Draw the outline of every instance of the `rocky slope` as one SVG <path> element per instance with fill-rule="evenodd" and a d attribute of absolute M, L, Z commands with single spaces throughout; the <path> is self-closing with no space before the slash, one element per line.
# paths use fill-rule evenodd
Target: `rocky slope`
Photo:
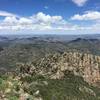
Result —
<path fill-rule="evenodd" d="M 78 52 L 90 53 L 96 55 L 100 55 L 100 40 L 96 39 L 90 39 L 78 38 L 74 40 L 70 41 L 62 41 L 58 38 L 56 38 L 57 40 L 55 41 L 51 38 L 46 38 L 40 39 L 42 38 L 33 37 L 35 38 L 25 38 L 14 40 L 10 40 L 6 42 L 0 42 L 0 69 L 2 69 L 2 68 L 8 71 L 9 70 L 15 69 L 15 66 L 17 62 L 23 62 L 23 63 L 31 61 L 37 62 L 36 61 L 40 60 L 40 58 L 44 58 L 46 54 L 51 54 L 60 53 L 62 54 L 64 52 L 72 51 L 76 50 Z M 64 36 L 67 38 L 69 37 Z"/>
<path fill-rule="evenodd" d="M 26 64 L 20 64 L 21 68 L 22 68 L 24 69 L 23 73 L 37 73 L 37 74 L 46 76 L 52 79 L 60 79 L 64 77 L 68 72 L 69 74 L 69 72 L 74 74 L 74 75 L 83 77 L 85 81 L 89 83 L 90 84 L 98 84 L 99 86 L 100 78 L 100 56 L 93 55 L 91 54 L 75 52 L 68 52 L 61 54 L 49 55 L 44 58 L 42 58 L 40 62 L 37 63 L 39 64 L 34 64 L 30 63 L 29 65 L 29 63 L 25 65 Z M 30 68 L 28 67 L 31 66 Z"/>
<path fill-rule="evenodd" d="M 39 64 L 43 66 L 42 63 L 46 65 L 47 66 L 48 66 L 47 70 L 51 70 L 52 73 L 52 71 L 57 70 L 54 73 L 54 75 L 50 75 L 52 76 L 50 77 L 55 79 L 58 78 L 58 79 L 63 77 L 66 71 L 69 71 L 74 73 L 74 75 L 82 76 L 86 82 L 87 81 L 89 83 L 99 83 L 100 81 L 100 56 L 95 56 L 91 54 L 82 53 L 76 52 L 68 52 L 66 53 L 65 53 L 61 55 L 55 55 L 50 58 L 49 57 L 44 59 L 44 60 Z M 49 72 L 50 74 L 50 71 L 48 71 Z"/>
<path fill-rule="evenodd" d="M 76 52 L 66 52 L 62 54 L 57 53 L 53 55 L 51 54 L 46 56 L 36 63 L 32 62 L 22 63 L 18 63 L 17 66 L 16 70 L 13 72 L 9 72 L 4 75 L 0 75 L 0 99 L 3 100 L 100 100 L 100 89 L 99 85 L 100 79 L 100 56 L 93 55 L 91 54 Z"/>

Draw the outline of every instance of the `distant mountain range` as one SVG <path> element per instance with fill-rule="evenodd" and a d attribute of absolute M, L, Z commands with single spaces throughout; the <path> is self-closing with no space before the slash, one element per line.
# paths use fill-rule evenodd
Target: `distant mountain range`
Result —
<path fill-rule="evenodd" d="M 47 54 L 64 53 L 62 52 L 72 51 L 76 51 L 80 52 L 89 53 L 96 55 L 100 55 L 100 41 L 99 37 L 100 35 L 85 35 L 79 36 L 73 35 L 75 36 L 59 35 L 41 35 L 43 36 L 38 36 L 23 38 L 25 37 L 6 37 L 0 36 L 0 67 L 7 68 L 7 69 L 14 68 L 15 68 L 17 62 L 24 62 L 33 61 L 35 62 L 39 60 Z"/>
<path fill-rule="evenodd" d="M 52 40 L 53 42 L 53 40 L 58 41 L 69 41 L 74 40 L 78 38 L 92 39 L 100 39 L 100 34 L 92 34 L 78 35 L 38 35 L 34 34 L 36 35 L 8 35 L 4 36 L 6 35 L 1 35 L 0 38 L 0 40 L 12 40 L 25 39 L 31 40 L 36 39 L 48 40 Z"/>

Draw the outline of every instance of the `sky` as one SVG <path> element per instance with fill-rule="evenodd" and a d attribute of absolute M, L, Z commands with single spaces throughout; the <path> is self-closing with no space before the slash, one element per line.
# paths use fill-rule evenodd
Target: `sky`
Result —
<path fill-rule="evenodd" d="M 100 34 L 100 0 L 0 0 L 0 34 L 75 34 L 73 35 L 82 34 Z"/>

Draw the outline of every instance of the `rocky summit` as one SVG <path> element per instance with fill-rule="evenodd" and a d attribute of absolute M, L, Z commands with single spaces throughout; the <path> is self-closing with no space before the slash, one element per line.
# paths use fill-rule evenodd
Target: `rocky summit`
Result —
<path fill-rule="evenodd" d="M 31 70 L 31 66 L 30 68 L 30 73 L 32 73 L 31 71 L 33 70 L 33 72 L 34 72 L 41 75 L 47 76 L 52 79 L 60 79 L 64 77 L 67 72 L 72 72 L 74 75 L 83 77 L 84 80 L 90 84 L 99 84 L 100 80 L 100 56 L 98 56 L 90 54 L 85 53 L 73 52 L 66 52 L 62 54 L 49 55 L 44 58 L 42 58 L 40 62 Z"/>
<path fill-rule="evenodd" d="M 17 67 L 15 71 L 8 72 L 3 75 L 0 76 L 0 99 L 3 100 L 52 100 L 53 97 L 54 99 L 55 100 L 99 100 L 100 96 L 99 90 L 100 91 L 99 87 L 100 77 L 100 56 L 85 53 L 75 52 L 65 52 L 61 54 L 57 53 L 53 54 L 50 54 L 46 55 L 46 56 L 36 63 L 32 62 L 22 63 L 17 63 L 16 67 Z"/>

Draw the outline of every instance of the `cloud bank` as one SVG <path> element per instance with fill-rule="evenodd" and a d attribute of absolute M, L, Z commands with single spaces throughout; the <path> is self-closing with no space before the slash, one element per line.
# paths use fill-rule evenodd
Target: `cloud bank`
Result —
<path fill-rule="evenodd" d="M 36 32 L 40 33 L 53 34 L 51 33 L 60 34 L 58 33 L 63 34 L 69 34 L 73 33 L 78 34 L 82 33 L 80 34 L 96 33 L 100 32 L 100 12 L 96 11 L 87 11 L 82 14 L 83 15 L 77 14 L 73 15 L 69 20 L 65 20 L 62 16 L 55 15 L 57 16 L 52 16 L 48 14 L 42 13 L 44 12 L 39 12 L 35 14 L 34 14 L 31 16 L 25 17 L 16 15 L 8 12 L 2 11 L 0 11 L 0 16 L 4 16 L 4 19 L 1 19 L 0 22 L 0 33 L 4 32 L 7 33 L 8 33 L 8 32 L 13 34 L 15 31 L 16 35 L 18 32 L 27 33 L 25 32 L 31 33 L 29 32 L 34 33 L 38 33 Z M 87 20 L 91 21 L 95 21 L 94 22 L 93 24 L 84 25 L 80 24 L 84 22 L 85 21 L 89 21 Z M 81 21 L 81 23 L 75 24 L 77 23 L 73 23 L 73 20 L 77 20 Z M 70 23 L 69 21 L 70 19 Z"/>
<path fill-rule="evenodd" d="M 85 12 L 83 15 L 77 14 L 75 15 L 70 19 L 75 20 L 100 20 L 100 12 L 96 11 L 89 11 Z"/>
<path fill-rule="evenodd" d="M 42 12 L 40 12 L 38 13 L 28 17 L 16 17 L 14 14 L 14 17 L 12 13 L 12 16 L 9 16 L 9 15 L 4 18 L 5 19 L 1 21 L 0 25 L 0 29 L 4 29 L 15 30 L 19 30 L 24 29 L 22 30 L 26 29 L 24 30 L 28 29 L 33 30 L 72 30 L 77 26 L 73 26 L 67 22 L 67 21 L 62 18 L 62 16 L 53 16 L 47 15 Z"/>

